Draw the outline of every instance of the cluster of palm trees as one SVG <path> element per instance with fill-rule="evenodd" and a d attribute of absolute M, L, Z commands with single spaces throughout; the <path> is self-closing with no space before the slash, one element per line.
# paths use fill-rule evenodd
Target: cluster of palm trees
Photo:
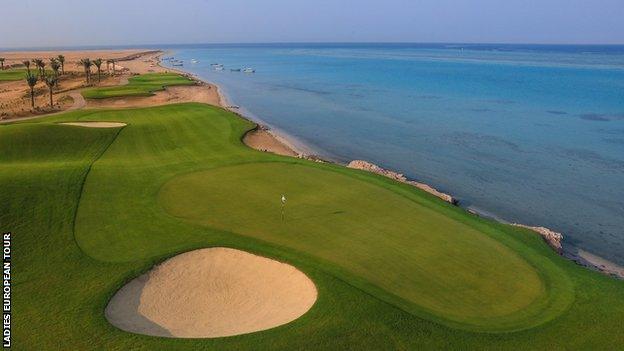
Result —
<path fill-rule="evenodd" d="M 65 73 L 64 70 L 65 57 L 61 54 L 56 57 L 50 58 L 50 68 L 52 69 L 52 73 L 46 73 L 46 63 L 44 60 L 37 58 L 36 59 L 21 61 L 27 70 L 26 77 L 26 81 L 30 89 L 31 103 L 32 108 L 35 108 L 34 89 L 39 80 L 43 81 L 49 89 L 50 107 L 53 107 L 53 88 L 58 85 L 59 79 L 59 75 Z M 33 69 L 36 69 L 37 74 L 33 74 L 31 70 L 31 62 L 33 65 Z"/>
<path fill-rule="evenodd" d="M 39 80 L 43 81 L 47 86 L 49 90 L 50 100 L 50 106 L 53 107 L 53 88 L 58 85 L 59 80 L 59 76 L 65 74 L 64 68 L 65 58 L 62 54 L 49 59 L 51 68 L 54 73 L 46 74 L 46 62 L 40 58 L 22 61 L 27 70 L 26 81 L 30 88 L 31 104 L 32 108 L 35 108 L 34 90 L 36 85 Z M 93 60 L 87 58 L 83 58 L 78 63 L 84 70 L 87 85 L 91 84 L 92 76 L 91 67 L 95 66 L 97 70 L 97 76 L 98 84 L 101 80 L 102 63 L 106 62 L 107 69 L 110 73 L 110 67 L 112 64 L 113 76 L 115 73 L 115 59 L 104 60 L 100 58 Z M 0 63 L 3 69 L 4 58 L 0 58 Z M 35 73 L 31 72 L 31 63 Z"/>
<path fill-rule="evenodd" d="M 88 59 L 90 58 L 84 58 L 79 61 L 79 65 L 81 65 L 85 71 L 85 75 L 86 83 L 89 84 L 91 83 L 91 66 L 95 66 L 97 68 L 97 72 L 98 84 L 101 80 L 101 66 L 103 62 L 104 61 L 100 58 L 93 60 Z"/>
<path fill-rule="evenodd" d="M 83 58 L 77 63 L 84 69 L 86 82 L 87 84 L 91 84 L 91 66 L 95 66 L 97 70 L 97 74 L 98 84 L 101 80 L 101 71 L 104 60 L 100 58 L 93 60 L 89 58 Z M 113 71 L 113 76 L 115 73 L 115 60 L 111 59 L 106 60 L 107 71 L 110 71 L 110 66 L 112 63 Z"/>

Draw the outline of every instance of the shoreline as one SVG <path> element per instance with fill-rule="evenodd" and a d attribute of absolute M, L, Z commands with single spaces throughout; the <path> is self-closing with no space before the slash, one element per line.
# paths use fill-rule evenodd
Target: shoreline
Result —
<path fill-rule="evenodd" d="M 219 97 L 219 107 L 229 111 L 244 119 L 256 124 L 256 128 L 248 132 L 243 139 L 250 133 L 255 132 L 266 134 L 265 137 L 274 139 L 279 145 L 273 148 L 268 145 L 255 147 L 250 145 L 250 147 L 266 152 L 270 152 L 284 156 L 288 156 L 326 162 L 332 162 L 323 159 L 312 152 L 310 148 L 306 147 L 300 142 L 293 141 L 294 138 L 287 136 L 285 132 L 280 132 L 274 127 L 249 112 L 245 113 L 246 110 L 237 105 L 231 103 L 231 99 L 227 95 L 221 87 L 214 83 L 203 79 L 195 74 L 176 68 L 164 66 L 160 57 L 171 54 L 172 50 L 159 50 L 159 54 L 155 56 L 158 66 L 164 69 L 176 72 L 194 80 L 200 84 L 207 85 L 215 89 Z"/>
<path fill-rule="evenodd" d="M 118 57 L 116 61 L 124 61 L 132 63 L 131 74 L 137 74 L 143 71 L 152 72 L 151 68 L 157 67 L 162 70 L 175 72 L 193 79 L 199 86 L 203 85 L 215 90 L 217 97 L 217 106 L 255 124 L 255 128 L 247 132 L 242 138 L 242 142 L 254 149 L 264 152 L 305 159 L 317 162 L 324 162 L 336 164 L 346 167 L 374 173 L 420 189 L 450 204 L 461 208 L 471 214 L 501 223 L 524 228 L 532 231 L 541 236 L 546 243 L 559 255 L 589 269 L 620 279 L 624 279 L 624 267 L 582 249 L 569 245 L 565 245 L 564 235 L 544 227 L 512 223 L 506 220 L 470 207 L 462 207 L 458 200 L 452 195 L 439 191 L 434 187 L 413 179 L 409 179 L 400 173 L 386 169 L 367 161 L 361 160 L 352 160 L 346 163 L 334 161 L 318 155 L 312 147 L 308 147 L 302 142 L 266 122 L 243 107 L 231 104 L 231 100 L 223 90 L 217 85 L 189 72 L 176 68 L 163 66 L 161 58 L 173 50 L 152 49 L 137 51 Z M 57 112 L 2 120 L 0 124 L 44 117 L 72 110 L 74 107 Z M 155 65 L 147 65 L 155 60 Z M 140 59 L 148 56 L 148 60 Z M 79 94 L 80 89 L 75 91 Z"/>
<path fill-rule="evenodd" d="M 189 77 L 203 84 L 208 84 L 216 88 L 220 98 L 221 107 L 239 116 L 256 124 L 256 128 L 246 133 L 243 142 L 249 146 L 260 151 L 277 153 L 282 155 L 307 159 L 319 162 L 325 162 L 337 164 L 350 168 L 366 171 L 384 176 L 399 182 L 411 185 L 436 197 L 450 204 L 461 208 L 467 212 L 476 216 L 492 219 L 497 222 L 527 229 L 539 235 L 551 249 L 561 256 L 591 270 L 619 279 L 624 279 L 624 267 L 574 246 L 575 253 L 564 249 L 564 235 L 551 229 L 541 226 L 533 226 L 517 223 L 512 223 L 500 218 L 491 218 L 473 209 L 461 207 L 459 201 L 450 194 L 442 192 L 431 186 L 406 177 L 400 173 L 386 169 L 365 160 L 353 160 L 345 164 L 328 160 L 316 155 L 304 152 L 302 147 L 296 147 L 283 132 L 281 134 L 261 119 L 248 116 L 241 112 L 239 105 L 231 105 L 230 101 L 219 86 L 214 83 L 206 81 L 194 74 L 180 69 L 166 67 L 161 64 L 160 57 L 165 54 L 164 50 L 157 58 L 159 67 L 172 70 Z M 275 152 L 278 150 L 265 147 L 246 141 L 248 134 L 257 132 L 266 133 L 267 137 L 273 139 L 289 151 L 283 152 Z"/>

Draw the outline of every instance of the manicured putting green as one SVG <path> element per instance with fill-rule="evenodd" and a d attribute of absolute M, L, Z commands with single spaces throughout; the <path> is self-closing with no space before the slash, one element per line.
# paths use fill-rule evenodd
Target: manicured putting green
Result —
<path fill-rule="evenodd" d="M 164 208 L 174 216 L 198 223 L 263 239 L 307 253 L 337 266 L 435 315 L 472 326 L 492 328 L 536 322 L 550 314 L 544 312 L 543 300 L 547 299 L 546 287 L 535 268 L 503 244 L 465 224 L 443 215 L 384 188 L 337 173 L 301 165 L 280 163 L 256 163 L 222 168 L 180 176 L 163 186 L 160 198 Z M 282 221 L 280 194 L 288 194 Z"/>
<path fill-rule="evenodd" d="M 191 85 L 195 84 L 193 80 L 176 73 L 149 73 L 130 78 L 128 85 L 86 89 L 82 91 L 82 95 L 86 98 L 93 99 L 99 99 L 119 97 L 130 96 L 149 96 L 153 95 L 155 91 L 163 90 L 166 86 L 185 85 Z"/>

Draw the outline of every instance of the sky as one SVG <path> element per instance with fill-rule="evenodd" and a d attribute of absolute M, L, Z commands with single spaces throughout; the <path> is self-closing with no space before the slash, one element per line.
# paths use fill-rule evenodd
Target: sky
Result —
<path fill-rule="evenodd" d="M 591 44 L 624 44 L 624 0 L 360 0 L 148 0 L 107 0 L 103 1 L 65 0 L 1 0 L 0 48 L 41 47 L 215 43 L 324 42 L 409 42 Z"/>

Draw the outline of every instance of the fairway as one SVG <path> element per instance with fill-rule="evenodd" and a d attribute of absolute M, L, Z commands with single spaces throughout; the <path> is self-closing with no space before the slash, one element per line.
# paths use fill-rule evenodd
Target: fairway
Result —
<path fill-rule="evenodd" d="M 254 124 L 220 108 L 195 103 L 136 109 L 75 111 L 47 118 L 0 126 L 0 182 L 0 221 L 14 232 L 15 264 L 20 270 L 14 281 L 14 337 L 29 350 L 56 348 L 59 336 L 78 349 L 196 350 L 281 349 L 452 349 L 508 350 L 528 349 L 617 349 L 624 341 L 619 322 L 624 319 L 624 283 L 587 270 L 555 254 L 538 236 L 530 231 L 481 219 L 408 185 L 376 175 L 331 164 L 279 156 L 249 149 L 240 140 Z M 319 297 L 309 311 L 291 322 L 269 330 L 224 338 L 204 339 L 159 338 L 125 332 L 111 325 L 103 315 L 108 302 L 122 286 L 151 269 L 156 264 L 183 252 L 212 247 L 234 248 L 289 264 L 304 273 L 315 284 Z M 113 128 L 86 128 L 61 122 L 106 122 Z M 284 193 L 288 196 L 282 220 L 280 197 Z"/>
<path fill-rule="evenodd" d="M 150 73 L 128 78 L 128 85 L 84 89 L 81 94 L 86 98 L 91 99 L 101 99 L 118 97 L 145 96 L 152 96 L 154 92 L 162 90 L 167 86 L 188 85 L 192 85 L 196 83 L 192 80 L 177 73 Z"/>
<path fill-rule="evenodd" d="M 26 78 L 27 70 L 25 69 L 7 69 L 5 70 L 0 70 L 0 82 L 5 81 L 16 81 L 21 80 Z M 31 71 L 34 75 L 38 75 L 36 68 L 35 70 L 31 70 Z"/>

